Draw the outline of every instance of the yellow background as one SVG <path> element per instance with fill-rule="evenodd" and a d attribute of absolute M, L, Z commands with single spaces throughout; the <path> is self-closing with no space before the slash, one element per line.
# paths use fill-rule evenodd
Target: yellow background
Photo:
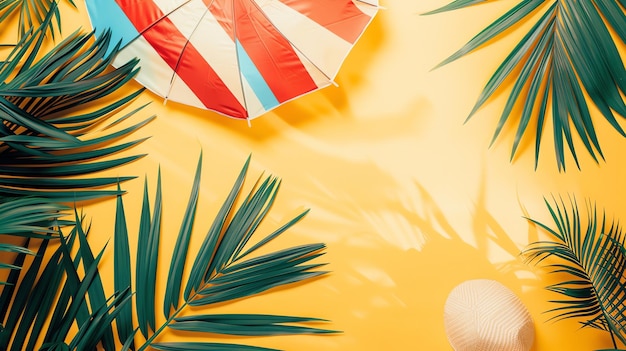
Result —
<path fill-rule="evenodd" d="M 326 242 L 328 249 L 322 260 L 332 272 L 323 278 L 217 307 L 220 312 L 274 313 L 325 318 L 332 322 L 322 326 L 344 331 L 335 336 L 295 336 L 245 339 L 228 337 L 227 341 L 292 350 L 451 350 L 443 326 L 443 307 L 449 290 L 465 280 L 483 278 L 498 280 L 518 295 L 530 311 L 536 325 L 535 350 L 588 350 L 611 347 L 609 334 L 579 327 L 575 321 L 547 322 L 552 295 L 542 288 L 554 281 L 539 268 L 522 262 L 517 253 L 544 233 L 524 219 L 525 215 L 550 223 L 543 197 L 574 195 L 582 205 L 587 198 L 607 210 L 609 217 L 624 218 L 624 149 L 626 142 L 599 116 L 595 119 L 606 160 L 597 165 L 579 147 L 582 170 L 578 170 L 569 157 L 567 173 L 558 173 L 548 124 L 538 169 L 534 169 L 534 139 L 526 138 L 514 162 L 508 161 L 515 128 L 506 128 L 491 148 L 489 144 L 507 94 L 499 94 L 468 122 L 463 124 L 485 82 L 523 33 L 523 28 L 445 67 L 431 69 L 517 2 L 507 0 L 427 17 L 419 14 L 445 5 L 449 0 L 416 1 L 388 0 L 349 56 L 336 79 L 339 87 L 329 87 L 292 101 L 253 121 L 252 126 L 208 112 L 171 103 L 163 105 L 161 98 L 145 92 L 134 105 L 154 101 L 146 110 L 125 123 L 124 127 L 156 113 L 158 118 L 132 137 L 152 137 L 131 151 L 148 156 L 108 173 L 115 175 L 136 175 L 140 178 L 124 184 L 126 209 L 131 233 L 136 234 L 144 175 L 154 190 L 157 168 L 161 167 L 164 189 L 164 211 L 159 284 L 165 285 L 168 257 L 174 244 L 200 150 L 204 155 L 201 197 L 191 252 L 195 250 L 248 155 L 253 155 L 247 187 L 262 173 L 278 175 L 283 181 L 278 199 L 261 234 L 268 232 L 306 208 L 312 209 L 307 217 L 273 244 L 273 249 L 312 242 Z M 115 200 L 108 200 L 83 207 L 92 224 L 91 242 L 95 251 L 112 239 Z M 90 29 L 83 1 L 77 1 L 77 9 L 62 5 L 63 36 L 79 28 Z M 101 267 L 107 287 L 112 294 L 112 247 L 110 242 Z M 159 341 L 181 339 L 189 336 L 169 330 Z M 132 236 L 131 249 L 136 250 L 136 236 Z M 140 86 L 133 82 L 127 90 Z M 156 301 L 164 297 L 160 289 Z"/>

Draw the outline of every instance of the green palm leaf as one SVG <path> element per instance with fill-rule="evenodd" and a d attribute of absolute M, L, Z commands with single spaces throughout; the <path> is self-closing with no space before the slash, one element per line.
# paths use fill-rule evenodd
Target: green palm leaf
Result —
<path fill-rule="evenodd" d="M 107 190 L 103 188 L 131 178 L 88 177 L 89 175 L 126 164 L 144 155 L 110 157 L 133 147 L 145 139 L 115 143 L 148 123 L 150 118 L 120 130 L 113 130 L 113 126 L 135 114 L 141 107 L 130 112 L 112 122 L 107 121 L 114 114 L 119 112 L 141 93 L 141 89 L 124 96 L 117 93 L 137 72 L 135 59 L 116 69 L 109 69 L 117 50 L 111 47 L 109 32 L 95 39 L 92 33 L 86 34 L 74 33 L 45 53 L 40 52 L 46 33 L 46 26 L 53 18 L 52 11 L 44 20 L 43 24 L 27 32 L 0 65 L 0 132 L 0 196 L 14 197 L 32 195 L 60 202 L 71 202 L 94 199 L 118 194 L 117 190 Z M 110 100 L 115 95 L 121 96 L 116 100 Z M 98 124 L 103 126 L 97 131 Z"/>
<path fill-rule="evenodd" d="M 0 235 L 8 235 L 25 237 L 48 238 L 57 233 L 56 232 L 55 228 L 56 220 L 62 216 L 62 211 L 68 208 L 58 204 L 50 203 L 43 199 L 31 197 L 25 197 L 17 199 L 1 199 L 0 204 Z"/>
<path fill-rule="evenodd" d="M 25 36 L 29 29 L 40 26 L 45 23 L 48 28 L 51 35 L 54 36 L 54 32 L 55 28 L 60 30 L 61 18 L 57 0 L 0 0 L 0 22 L 6 22 L 17 15 L 18 19 L 18 36 L 21 37 Z M 46 17 L 50 14 L 52 14 L 56 27 L 53 25 L 53 21 L 46 21 Z M 72 0 L 66 1 L 73 6 L 76 6 Z"/>
<path fill-rule="evenodd" d="M 608 225 L 603 215 L 599 216 L 595 207 L 588 204 L 587 219 L 583 219 L 575 199 L 567 206 L 562 200 L 553 204 L 545 201 L 554 223 L 554 227 L 532 220 L 551 235 L 554 240 L 541 241 L 531 244 L 524 252 L 530 262 L 544 262 L 550 268 L 550 272 L 565 277 L 561 281 L 546 287 L 562 297 L 552 301 L 558 306 L 548 311 L 554 315 L 550 319 L 558 320 L 572 318 L 580 320 L 583 326 L 608 330 L 626 345 L 626 280 L 624 276 L 626 269 L 626 253 L 624 245 L 626 237 L 619 227 L 614 224 Z"/>
<path fill-rule="evenodd" d="M 83 230 L 83 218 L 75 214 L 75 223 L 58 219 L 67 208 L 59 204 L 95 199 L 112 195 L 120 195 L 122 191 L 103 189 L 134 177 L 93 177 L 89 175 L 134 161 L 143 155 L 117 156 L 146 139 L 118 142 L 149 122 L 152 117 L 120 130 L 115 126 L 138 112 L 143 106 L 126 113 L 112 122 L 110 118 L 121 112 L 141 93 L 141 89 L 125 95 L 118 91 L 136 75 L 136 60 L 115 69 L 109 68 L 118 49 L 111 45 L 108 32 L 95 40 L 93 34 L 74 33 L 47 52 L 41 50 L 47 37 L 54 34 L 53 20 L 60 24 L 56 1 L 41 0 L 27 1 L 0 0 L 0 24 L 17 11 L 21 12 L 19 40 L 7 56 L 0 59 L 0 234 L 25 238 L 24 246 L 0 244 L 0 251 L 17 251 L 17 256 L 12 263 L 0 263 L 0 268 L 12 269 L 0 295 L 0 350 L 32 350 L 43 341 L 42 349 L 77 350 L 100 348 L 115 350 L 112 322 L 130 301 L 130 288 L 120 289 L 107 299 L 97 267 L 104 250 L 94 257 L 87 241 L 87 230 Z M 24 266 L 25 256 L 31 253 L 24 247 L 39 245 L 36 256 L 28 266 Z M 72 228 L 69 236 L 63 235 L 64 228 Z"/>
<path fill-rule="evenodd" d="M 212 315 L 199 315 L 174 318 L 175 323 L 171 324 L 172 329 L 188 331 L 197 331 L 208 333 L 229 335 L 248 336 L 291 335 L 296 334 L 316 334 L 333 333 L 333 331 L 288 324 L 289 323 L 325 322 L 325 320 L 314 318 L 253 314 L 216 314 Z"/>
<path fill-rule="evenodd" d="M 186 259 L 188 254 L 189 241 L 190 241 L 199 195 L 202 159 L 202 154 L 200 154 L 192 188 L 187 208 L 185 213 L 183 219 L 172 256 L 168 277 L 163 309 L 165 317 L 169 319 L 171 310 L 176 310 L 179 306 L 181 287 Z"/>
<path fill-rule="evenodd" d="M 623 6 L 617 0 L 587 1 L 561 0 L 521 0 L 517 5 L 492 23 L 439 65 L 445 65 L 477 49 L 487 42 L 497 39 L 502 33 L 525 21 L 536 14 L 542 13 L 538 20 L 505 59 L 492 76 L 480 95 L 468 118 L 475 114 L 493 95 L 509 82 L 514 82 L 494 134 L 493 142 L 507 123 L 512 123 L 514 107 L 519 106 L 522 112 L 517 120 L 517 130 L 512 148 L 511 160 L 516 153 L 523 136 L 527 134 L 531 121 L 535 120 L 535 167 L 538 163 L 540 147 L 546 115 L 552 114 L 554 147 L 559 170 L 566 170 L 566 149 L 580 168 L 575 146 L 576 135 L 588 153 L 597 163 L 603 155 L 588 105 L 589 99 L 606 119 L 621 135 L 626 136 L 615 115 L 626 117 L 626 106 L 622 95 L 626 92 L 626 72 L 615 41 L 626 42 L 626 16 Z M 483 2 L 479 1 L 458 0 L 429 14 L 458 9 Z M 616 32 L 616 39 L 610 32 L 610 28 Z"/>
<path fill-rule="evenodd" d="M 104 289 L 98 268 L 104 249 L 94 256 L 87 241 L 87 232 L 84 228 L 84 218 L 75 211 L 75 219 L 68 236 L 64 235 L 59 220 L 54 227 L 58 231 L 56 235 L 43 238 L 36 256 L 14 290 L 10 293 L 5 289 L 1 294 L 3 327 L 0 332 L 0 350 L 35 350 L 43 335 L 42 349 L 94 350 L 98 344 L 105 350 L 115 350 L 115 342 L 113 338 L 112 323 L 131 298 L 130 289 L 119 291 L 107 298 Z M 53 238 L 58 244 L 50 257 L 45 254 Z M 78 332 L 72 331 L 75 326 Z"/>
<path fill-rule="evenodd" d="M 130 252 L 128 234 L 124 209 L 121 196 L 117 196 L 117 200 L 115 224 L 114 235 L 114 287 L 115 291 L 123 291 L 127 289 L 132 292 L 131 274 L 130 269 L 131 265 L 130 260 Z M 132 319 L 132 299 L 129 299 L 127 303 L 123 306 L 118 306 L 119 313 L 116 317 L 117 333 L 120 341 L 128 340 L 128 349 L 134 349 L 134 335 Z M 118 185 L 118 191 L 120 191 L 119 184 Z"/>
<path fill-rule="evenodd" d="M 0 201 L 0 237 L 7 235 L 28 238 L 52 238 L 56 233 L 52 228 L 59 223 L 58 219 L 61 215 L 60 211 L 67 209 L 63 206 L 51 203 L 42 199 L 27 197 L 22 198 L 5 200 L 4 202 Z M 25 255 L 35 254 L 25 246 L 17 244 L 0 243 L 0 252 L 10 252 L 18 254 L 13 263 L 5 262 L 0 262 L 0 269 L 6 269 L 17 270 L 21 269 Z M 14 289 L 10 287 L 5 287 L 0 298 L 0 306 L 4 306 L 5 302 L 4 299 L 8 299 L 11 295 Z M 0 285 L 8 284 L 12 285 L 16 283 L 19 272 L 9 276 L 8 281 L 0 281 Z M 4 293 L 10 294 L 3 298 Z M 24 242 L 27 246 L 28 241 Z"/>
<path fill-rule="evenodd" d="M 245 345 L 216 343 L 184 342 L 179 343 L 156 343 L 151 346 L 157 350 L 170 351 L 278 351 L 280 350 Z"/>
<path fill-rule="evenodd" d="M 19 285 L 5 286 L 3 289 L 1 301 L 2 303 L 2 312 L 1 316 L 2 328 L 0 332 L 0 348 L 7 350 L 11 335 L 17 326 L 19 318 L 27 303 L 30 292 L 35 283 L 43 258 L 48 241 L 44 240 L 40 246 L 29 268 L 23 276 Z"/>
<path fill-rule="evenodd" d="M 140 329 L 144 336 L 148 338 L 149 328 L 155 331 L 155 294 L 156 284 L 159 241 L 162 204 L 161 185 L 161 176 L 159 171 L 154 211 L 150 217 L 150 204 L 148 196 L 148 191 L 147 180 L 145 183 L 141 217 L 138 238 L 138 247 L 141 248 L 137 253 L 136 275 L 137 311 Z"/>
<path fill-rule="evenodd" d="M 166 320 L 163 324 L 154 326 L 149 311 L 154 310 L 154 286 L 160 230 L 161 185 L 159 176 L 154 213 L 150 216 L 150 204 L 146 184 L 141 214 L 138 246 L 144 248 L 143 253 L 138 253 L 136 274 L 137 304 L 137 313 L 141 329 L 148 340 L 137 349 L 143 350 L 149 347 L 162 350 L 268 350 L 252 346 L 224 343 L 153 343 L 166 328 L 204 333 L 246 336 L 288 334 L 323 334 L 336 332 L 298 324 L 324 321 L 314 318 L 252 314 L 188 315 L 184 317 L 178 316 L 184 311 L 192 311 L 189 306 L 205 306 L 251 296 L 273 288 L 323 275 L 325 272 L 316 270 L 324 264 L 306 264 L 323 254 L 324 244 L 310 244 L 286 249 L 262 255 L 254 255 L 256 251 L 288 229 L 303 217 L 306 212 L 299 215 L 253 245 L 248 245 L 261 222 L 267 215 L 276 197 L 279 181 L 272 176 L 258 182 L 237 207 L 238 198 L 242 190 L 250 159 L 245 164 L 206 235 L 188 274 L 187 283 L 184 282 L 185 263 L 188 258 L 190 240 L 200 188 L 201 160 L 200 156 L 186 212 L 182 221 L 175 249 L 172 254 L 163 307 Z M 123 238 L 126 228 L 120 195 L 118 202 L 116 236 Z M 129 285 L 130 267 L 121 267 L 115 277 L 117 289 L 123 288 L 122 281 Z M 126 335 L 130 334 L 131 317 L 126 315 Z M 128 254 L 123 242 L 121 248 L 115 255 Z M 122 314 L 118 315 L 118 325 Z M 127 341 L 128 349 L 132 343 Z"/>

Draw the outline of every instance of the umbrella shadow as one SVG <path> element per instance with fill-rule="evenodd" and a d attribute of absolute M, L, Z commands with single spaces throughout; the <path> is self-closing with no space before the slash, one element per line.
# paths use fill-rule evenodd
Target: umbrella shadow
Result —
<path fill-rule="evenodd" d="M 377 153 L 384 147 L 399 142 L 410 144 L 415 143 L 415 136 L 423 134 L 429 119 L 423 117 L 432 114 L 432 102 L 417 92 L 415 96 L 400 112 L 382 114 L 378 116 L 353 121 L 331 104 L 321 101 L 320 95 L 314 94 L 302 98 L 311 100 L 312 104 L 304 104 L 295 109 L 285 104 L 284 109 L 292 111 L 285 115 L 290 117 L 283 118 L 273 115 L 263 116 L 251 121 L 249 126 L 245 120 L 237 120 L 181 104 L 168 102 L 164 109 L 159 110 L 157 121 L 168 124 L 168 128 L 175 127 L 189 136 L 202 140 L 211 137 L 209 133 L 222 132 L 238 137 L 247 142 L 261 145 L 288 140 L 300 154 L 316 153 L 318 158 L 322 154 L 331 158 L 352 158 L 350 150 L 342 151 L 342 146 L 348 141 L 355 146 L 362 145 L 362 151 L 358 153 L 366 157 L 368 148 Z M 188 125 L 197 125 L 202 128 L 189 128 Z M 182 121 L 174 120 L 177 115 Z"/>
<path fill-rule="evenodd" d="M 374 61 L 375 56 L 380 50 L 387 37 L 385 28 L 387 27 L 384 9 L 379 11 L 347 56 L 335 79 L 336 86 L 330 86 L 293 100 L 275 109 L 273 113 L 287 123 L 296 127 L 304 123 L 311 123 L 309 112 L 311 103 L 315 103 L 320 111 L 338 111 L 340 115 L 345 116 L 342 112 L 350 106 L 347 91 L 359 89 L 368 83 L 365 77 Z M 308 118 L 300 118 L 305 114 Z"/>

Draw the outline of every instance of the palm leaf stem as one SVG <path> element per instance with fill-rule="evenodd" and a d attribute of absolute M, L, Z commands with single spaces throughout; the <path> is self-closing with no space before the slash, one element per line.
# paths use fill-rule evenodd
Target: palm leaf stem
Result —
<path fill-rule="evenodd" d="M 194 292 L 187 301 L 185 301 L 176 309 L 170 315 L 163 324 L 158 327 L 151 336 L 147 338 L 145 342 L 137 351 L 142 351 L 149 347 L 152 343 L 165 329 L 169 327 L 179 314 L 183 312 L 186 307 L 190 306 L 188 301 L 192 301 L 196 299 L 196 297 L 201 297 L 199 292 Z M 329 331 L 327 332 L 331 333 L 334 331 Z"/>
<path fill-rule="evenodd" d="M 617 346 L 615 337 L 614 333 L 611 328 L 607 328 L 609 329 L 609 332 L 611 337 L 612 343 L 614 348 L 617 349 Z"/>
<path fill-rule="evenodd" d="M 184 308 L 188 306 L 188 302 L 186 301 L 181 304 L 178 309 L 175 310 L 159 328 L 154 331 L 151 336 L 146 339 L 146 342 L 137 350 L 140 351 L 145 350 L 160 334 L 164 330 L 168 327 L 178 314 L 182 312 Z M 194 297 L 196 294 L 194 292 Z"/>

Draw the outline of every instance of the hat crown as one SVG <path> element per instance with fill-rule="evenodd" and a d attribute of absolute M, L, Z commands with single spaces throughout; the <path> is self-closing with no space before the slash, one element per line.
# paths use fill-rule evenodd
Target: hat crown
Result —
<path fill-rule="evenodd" d="M 449 342 L 456 351 L 530 351 L 534 338 L 534 325 L 530 314 L 522 302 L 513 292 L 497 281 L 484 279 L 478 279 L 464 282 L 454 288 L 448 296 L 444 309 L 444 323 Z"/>

